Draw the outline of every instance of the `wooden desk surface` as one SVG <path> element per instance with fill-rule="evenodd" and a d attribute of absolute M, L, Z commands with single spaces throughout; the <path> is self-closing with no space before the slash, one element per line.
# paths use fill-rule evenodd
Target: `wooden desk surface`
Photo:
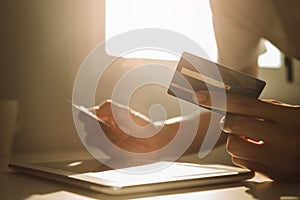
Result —
<path fill-rule="evenodd" d="M 14 172 L 7 168 L 7 164 L 12 160 L 25 161 L 45 161 L 64 160 L 67 158 L 85 159 L 90 157 L 86 152 L 61 152 L 59 153 L 39 153 L 33 154 L 15 155 L 9 158 L 1 158 L 0 163 L 0 199 L 117 199 L 143 199 L 147 200 L 158 199 L 232 199 L 230 200 L 239 199 L 300 199 L 300 183 L 275 183 L 257 174 L 253 179 L 244 182 L 203 187 L 199 187 L 168 191 L 136 194 L 124 196 L 112 196 L 96 193 L 53 181 Z"/>

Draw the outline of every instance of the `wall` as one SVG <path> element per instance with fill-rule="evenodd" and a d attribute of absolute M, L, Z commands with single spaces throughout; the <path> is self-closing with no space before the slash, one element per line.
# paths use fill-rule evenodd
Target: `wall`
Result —
<path fill-rule="evenodd" d="M 300 62 L 296 60 L 293 60 L 294 65 L 293 70 L 293 82 L 291 82 L 287 81 L 287 74 L 286 69 L 285 67 L 277 68 L 260 68 L 259 75 L 258 74 L 259 77 L 267 82 L 267 84 L 261 96 L 261 98 L 270 99 L 274 99 L 287 103 L 298 105 L 300 104 L 300 93 L 299 95 L 300 87 Z"/>
<path fill-rule="evenodd" d="M 0 56 L 1 54 L 0 81 L 0 99 L 15 99 L 19 101 L 21 111 L 22 123 L 15 139 L 14 152 L 43 151 L 70 150 L 79 148 L 81 144 L 75 132 L 71 114 L 71 108 L 65 99 L 71 97 L 73 80 L 77 70 L 84 58 L 92 48 L 104 38 L 104 4 L 102 0 L 5 0 L 1 1 L 0 16 L 1 33 L 0 37 L 1 45 Z"/>

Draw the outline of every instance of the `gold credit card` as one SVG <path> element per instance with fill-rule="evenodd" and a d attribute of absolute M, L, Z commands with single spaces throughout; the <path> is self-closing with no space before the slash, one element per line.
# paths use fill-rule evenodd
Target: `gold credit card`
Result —
<path fill-rule="evenodd" d="M 258 98 L 266 84 L 264 81 L 258 79 L 213 62 L 205 59 L 186 52 L 184 52 L 179 62 L 171 83 L 169 87 L 168 93 L 179 98 L 195 104 L 193 100 L 193 95 L 195 91 L 204 90 L 224 92 L 224 90 L 226 94 L 236 94 L 243 95 L 254 98 Z"/>

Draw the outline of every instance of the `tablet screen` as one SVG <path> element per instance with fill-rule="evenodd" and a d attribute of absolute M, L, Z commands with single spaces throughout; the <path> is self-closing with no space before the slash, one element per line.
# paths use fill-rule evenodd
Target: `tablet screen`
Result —
<path fill-rule="evenodd" d="M 160 162 L 144 165 L 126 168 L 118 170 L 111 170 L 99 172 L 91 172 L 73 175 L 69 177 L 88 181 L 107 186 L 120 187 L 134 186 L 139 185 L 168 182 L 185 180 L 202 178 L 218 176 L 238 174 L 238 171 L 232 171 L 228 169 L 224 169 L 216 167 L 186 163 L 176 163 Z"/>

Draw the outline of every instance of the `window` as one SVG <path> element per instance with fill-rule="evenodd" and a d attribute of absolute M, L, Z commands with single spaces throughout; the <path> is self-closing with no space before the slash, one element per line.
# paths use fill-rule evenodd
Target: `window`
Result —
<path fill-rule="evenodd" d="M 197 43 L 206 51 L 211 60 L 216 61 L 217 59 L 217 51 L 212 22 L 212 16 L 209 3 L 209 0 L 129 0 L 108 0 L 106 3 L 106 31 L 105 29 L 106 38 L 110 38 L 118 34 L 135 29 L 144 28 L 159 28 L 168 29 L 183 34 Z M 272 45 L 268 42 L 266 42 L 267 51 L 268 52 L 259 57 L 259 65 L 265 67 L 279 67 L 281 64 L 280 52 Z M 127 57 L 149 58 L 177 60 L 178 59 L 170 54 L 156 50 L 139 51 L 126 56 Z M 111 55 L 116 55 L 112 47 L 107 46 L 106 49 L 107 53 Z"/>
<path fill-rule="evenodd" d="M 265 53 L 260 56 L 259 57 L 258 61 L 258 65 L 262 67 L 268 67 L 273 68 L 271 67 L 278 68 L 281 66 L 281 54 L 279 50 L 273 45 L 268 41 L 264 41 L 265 43 L 266 49 L 267 49 L 266 53 Z"/>

